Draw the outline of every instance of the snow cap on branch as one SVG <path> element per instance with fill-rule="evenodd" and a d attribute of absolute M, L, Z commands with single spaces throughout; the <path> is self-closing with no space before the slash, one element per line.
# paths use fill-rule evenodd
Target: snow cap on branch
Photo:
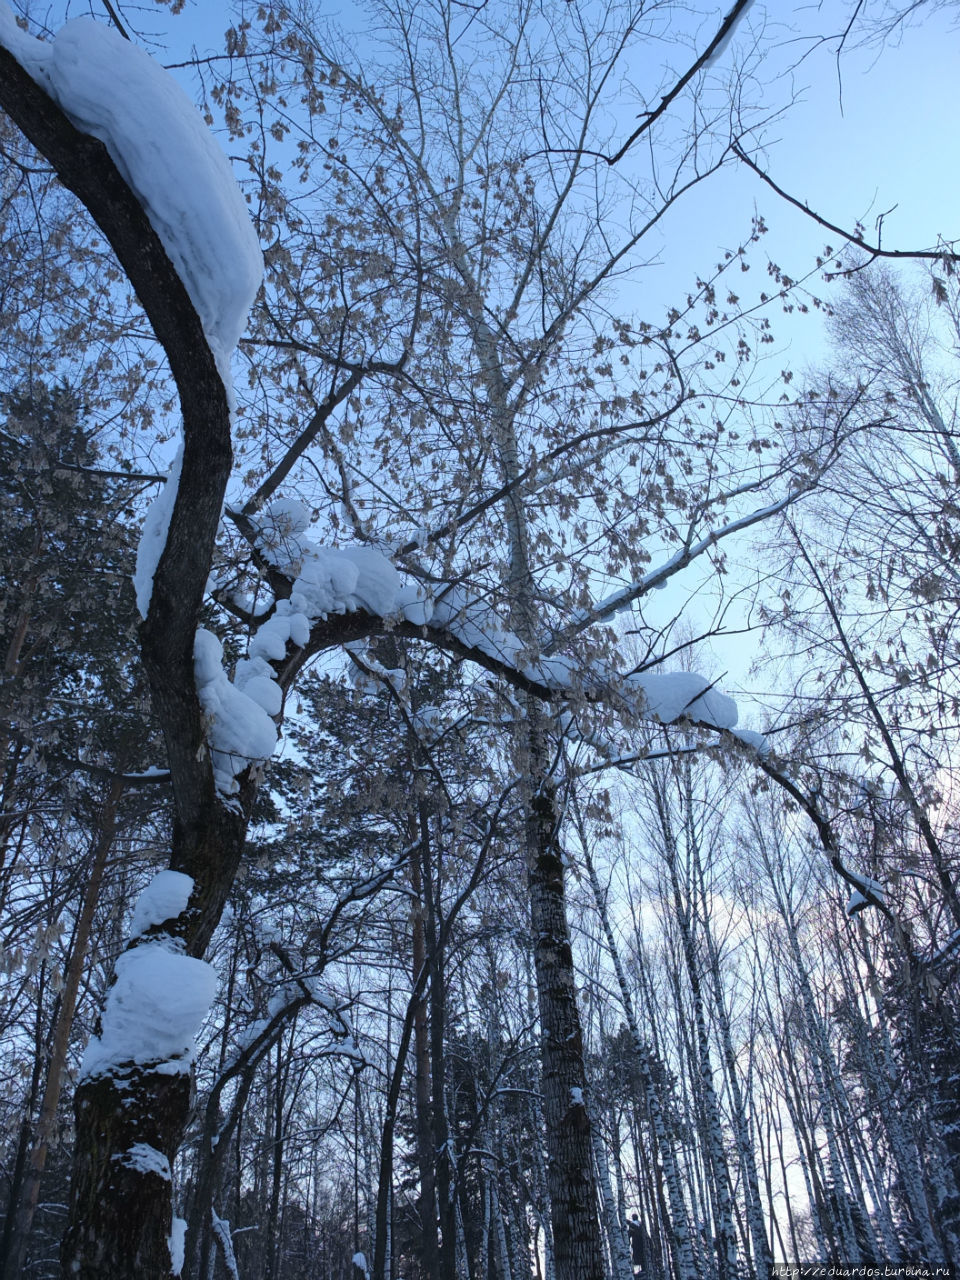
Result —
<path fill-rule="evenodd" d="M 177 452 L 165 482 L 147 511 L 138 545 L 134 578 L 134 585 L 137 608 L 142 618 L 146 619 L 152 595 L 154 576 L 165 546 L 182 470 L 183 450 L 182 444 Z"/>
<path fill-rule="evenodd" d="M 199 112 L 174 78 L 145 52 L 108 27 L 83 17 L 68 22 L 48 44 L 21 32 L 8 5 L 0 0 L 0 42 L 53 98 L 78 129 L 102 141 L 143 208 L 191 298 L 226 381 L 229 358 L 240 337 L 262 279 L 263 261 L 258 239 L 228 161 Z"/>
<path fill-rule="evenodd" d="M 201 628 L 195 637 L 194 660 L 198 695 L 207 719 L 207 740 L 210 747 L 216 785 L 220 794 L 233 795 L 239 788 L 235 778 L 251 764 L 260 762 L 272 754 L 277 742 L 277 728 L 260 699 L 250 696 L 230 681 L 222 664 L 223 650 L 220 641 L 210 632 Z M 255 686 L 254 692 L 263 692 Z"/>
<path fill-rule="evenodd" d="M 664 723 L 671 723 L 683 717 L 709 724 L 720 729 L 733 729 L 738 718 L 738 707 L 733 699 L 713 688 L 706 678 L 690 672 L 672 672 L 668 673 L 640 672 L 627 677 L 626 684 L 643 692 L 647 711 Z"/>

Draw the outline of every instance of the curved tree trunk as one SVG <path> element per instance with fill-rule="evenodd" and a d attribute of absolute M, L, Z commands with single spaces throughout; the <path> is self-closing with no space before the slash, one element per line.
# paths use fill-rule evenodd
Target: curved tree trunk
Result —
<path fill-rule="evenodd" d="M 245 844 L 246 817 L 223 806 L 216 796 L 193 669 L 194 639 L 232 458 L 228 394 L 194 305 L 147 216 L 102 143 L 75 128 L 60 108 L 5 49 L 0 48 L 0 104 L 86 207 L 107 237 L 165 350 L 179 392 L 184 428 L 183 468 L 165 545 L 154 576 L 152 599 L 139 637 L 155 710 L 163 730 L 174 789 L 175 819 L 171 865 L 195 882 L 186 911 L 152 935 L 152 940 L 188 956 L 202 956 L 219 919 Z M 171 1273 L 172 1187 L 168 1169 L 182 1140 L 190 1109 L 192 1082 L 188 1071 L 171 1075 L 169 1063 L 122 1064 L 109 1073 L 81 1080 L 75 1096 L 76 1133 L 74 1175 L 61 1263 L 70 1280 L 167 1280 Z M 150 1168 L 130 1153 L 148 1146 L 157 1154 Z M 248 780 L 240 801 L 249 809 L 254 789 Z"/>

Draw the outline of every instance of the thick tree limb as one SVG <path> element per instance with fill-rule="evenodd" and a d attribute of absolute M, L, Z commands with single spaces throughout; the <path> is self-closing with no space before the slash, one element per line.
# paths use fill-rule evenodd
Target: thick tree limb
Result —
<path fill-rule="evenodd" d="M 193 659 L 194 640 L 232 458 L 227 392 L 199 318 L 186 289 L 140 203 L 119 172 L 103 143 L 77 129 L 58 105 L 5 49 L 0 48 L 0 105 L 56 171 L 61 182 L 76 195 L 100 227 L 134 289 L 157 338 L 164 348 L 179 394 L 183 418 L 184 450 L 182 473 L 164 550 L 156 569 L 148 614 L 140 632 L 143 659 L 149 677 L 154 706 L 163 730 L 173 783 L 175 810 L 173 865 L 197 880 L 197 911 L 190 914 L 188 950 L 202 954 L 222 907 L 223 858 L 239 858 L 243 819 L 217 802 L 195 683 Z"/>
<path fill-rule="evenodd" d="M 232 459 L 226 391 L 193 304 L 139 201 L 133 194 L 101 142 L 75 128 L 61 109 L 5 49 L 0 48 L 0 104 L 34 145 L 52 163 L 61 181 L 78 197 L 104 233 L 130 281 L 165 352 L 179 391 L 184 419 L 185 450 L 182 480 L 165 550 L 158 566 L 149 613 L 142 629 L 143 651 L 155 685 L 163 683 L 170 695 L 163 721 L 172 765 L 188 795 L 178 805 L 184 819 L 195 817 L 198 785 L 196 764 L 189 766 L 182 757 L 198 749 L 199 713 L 193 682 L 193 641 L 224 490 Z M 187 689 L 191 706 L 175 705 L 174 690 Z M 192 740 L 184 751 L 183 736 Z"/>

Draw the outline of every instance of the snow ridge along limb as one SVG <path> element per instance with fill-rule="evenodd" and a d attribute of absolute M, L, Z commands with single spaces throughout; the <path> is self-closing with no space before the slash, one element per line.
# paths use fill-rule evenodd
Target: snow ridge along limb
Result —
<path fill-rule="evenodd" d="M 18 27 L 8 4 L 0 2 L 0 41 L 37 83 L 50 94 L 76 127 L 103 142 L 120 172 L 140 202 L 186 288 L 229 386 L 229 359 L 241 335 L 263 276 L 262 253 L 248 211 L 227 159 L 193 102 L 170 74 L 141 49 L 106 26 L 84 17 L 69 21 L 49 43 L 34 39 Z"/>

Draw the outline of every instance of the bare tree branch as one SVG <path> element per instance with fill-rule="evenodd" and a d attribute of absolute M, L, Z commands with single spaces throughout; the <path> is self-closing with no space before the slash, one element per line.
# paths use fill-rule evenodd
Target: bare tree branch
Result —
<path fill-rule="evenodd" d="M 664 114 L 694 76 L 709 63 L 732 34 L 734 29 L 752 0 L 735 0 L 734 5 L 723 20 L 714 38 L 704 52 L 681 77 L 667 94 L 663 96 L 659 104 L 654 110 L 642 113 L 642 123 L 613 156 L 603 156 L 609 166 L 615 165 L 644 133 L 648 131 L 660 116 Z"/>
<path fill-rule="evenodd" d="M 733 153 L 779 196 L 823 227 L 869 254 L 872 260 L 877 258 L 945 260 L 953 262 L 960 261 L 960 256 L 951 247 L 956 241 L 945 241 L 942 247 L 934 249 L 900 250 L 883 248 L 880 242 L 882 230 L 883 215 L 877 220 L 878 238 L 876 245 L 869 244 L 859 233 L 841 227 L 817 213 L 806 203 L 791 195 L 776 182 L 735 142 L 732 146 Z"/>

